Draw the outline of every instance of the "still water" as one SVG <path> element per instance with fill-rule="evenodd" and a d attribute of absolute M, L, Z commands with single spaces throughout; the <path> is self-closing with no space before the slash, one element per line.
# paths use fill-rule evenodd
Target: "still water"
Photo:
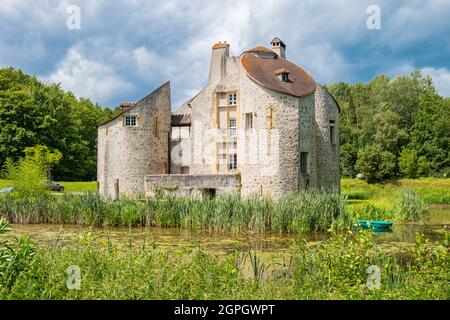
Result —
<path fill-rule="evenodd" d="M 143 246 L 156 246 L 162 248 L 174 248 L 199 247 L 209 252 L 221 254 L 230 252 L 234 250 L 285 255 L 292 252 L 298 240 L 306 239 L 312 245 L 316 244 L 327 239 L 328 235 L 321 233 L 310 233 L 293 235 L 279 234 L 243 234 L 237 235 L 226 233 L 211 233 L 200 231 L 194 232 L 187 230 L 172 228 L 157 228 L 153 227 L 143 228 L 108 227 L 98 228 L 74 225 L 52 225 L 48 224 L 26 225 L 16 225 L 11 226 L 13 231 L 1 238 L 16 236 L 27 235 L 40 245 L 49 245 L 70 246 L 74 241 L 88 231 L 100 239 L 109 240 L 118 245 L 130 245 L 134 247 Z M 409 246 L 413 244 L 417 232 L 424 234 L 429 240 L 436 240 L 442 237 L 443 230 L 449 231 L 450 221 L 450 206 L 432 207 L 430 217 L 425 223 L 407 224 L 394 223 L 392 232 L 375 235 L 378 244 L 387 248 Z"/>

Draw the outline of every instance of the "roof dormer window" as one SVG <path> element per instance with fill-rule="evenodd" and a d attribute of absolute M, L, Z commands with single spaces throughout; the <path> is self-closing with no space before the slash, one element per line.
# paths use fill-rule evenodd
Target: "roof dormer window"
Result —
<path fill-rule="evenodd" d="M 284 67 L 280 69 L 275 71 L 275 75 L 279 78 L 281 82 L 288 83 L 290 82 L 289 77 L 289 71 L 285 68 Z"/>

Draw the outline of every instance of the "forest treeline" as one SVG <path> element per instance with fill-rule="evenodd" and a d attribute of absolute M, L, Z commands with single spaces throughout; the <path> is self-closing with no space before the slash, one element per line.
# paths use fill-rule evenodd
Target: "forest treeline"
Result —
<path fill-rule="evenodd" d="M 418 71 L 391 79 L 384 75 L 378 76 L 368 83 L 351 83 L 339 82 L 326 86 L 340 104 L 341 175 L 345 177 L 354 177 L 360 172 L 365 179 L 372 182 L 399 176 L 413 178 L 423 176 L 442 176 L 450 174 L 450 98 L 443 98 L 438 94 L 429 77 L 425 77 Z M 97 125 L 115 115 L 120 109 L 103 108 L 87 99 L 77 98 L 70 92 L 64 92 L 58 84 L 45 83 L 34 77 L 12 68 L 0 69 L 0 169 L 8 158 L 15 160 L 23 156 L 25 148 L 40 145 L 59 151 L 63 156 L 53 169 L 52 174 L 55 179 L 71 181 L 88 181 L 96 179 L 96 151 Z"/>
<path fill-rule="evenodd" d="M 97 125 L 113 116 L 118 110 L 103 108 L 87 99 L 78 99 L 70 92 L 63 91 L 59 85 L 46 83 L 34 77 L 12 68 L 2 68 L 0 72 L 0 168 L 4 166 L 8 158 L 15 160 L 24 156 L 24 148 L 41 145 L 58 150 L 62 155 L 61 160 L 54 167 L 52 171 L 53 178 L 62 180 L 77 181 L 87 181 L 96 180 L 96 151 Z"/>
<path fill-rule="evenodd" d="M 343 82 L 338 82 L 327 86 L 328 90 L 337 100 L 341 108 L 340 119 L 340 157 L 341 175 L 345 177 L 355 177 L 359 172 L 369 183 L 395 177 L 415 178 L 425 176 L 449 177 L 450 171 L 450 98 L 443 98 L 437 92 L 430 77 L 425 77 L 417 70 L 408 75 L 396 77 L 392 79 L 385 75 L 376 76 L 371 82 L 350 84 Z"/>

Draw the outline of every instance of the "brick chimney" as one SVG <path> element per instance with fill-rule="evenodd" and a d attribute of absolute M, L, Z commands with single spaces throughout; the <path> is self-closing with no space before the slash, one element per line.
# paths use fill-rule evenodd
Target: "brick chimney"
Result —
<path fill-rule="evenodd" d="M 122 102 L 120 105 L 120 106 L 122 110 L 122 112 L 126 111 L 130 108 L 136 104 L 137 103 L 131 102 Z"/>
<path fill-rule="evenodd" d="M 215 44 L 212 48 L 210 67 L 209 78 L 209 83 L 218 83 L 225 78 L 226 74 L 226 58 L 229 57 L 229 51 L 230 45 L 226 42 L 220 42 Z"/>

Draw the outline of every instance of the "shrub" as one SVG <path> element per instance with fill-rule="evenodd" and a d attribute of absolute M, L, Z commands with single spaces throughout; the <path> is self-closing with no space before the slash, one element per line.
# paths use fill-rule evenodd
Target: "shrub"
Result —
<path fill-rule="evenodd" d="M 413 189 L 407 188 L 402 188 L 400 191 L 400 196 L 398 200 L 394 203 L 394 209 L 398 217 L 400 217 L 402 221 L 411 222 L 418 221 L 427 217 L 429 212 L 429 208 L 422 199 Z"/>
<path fill-rule="evenodd" d="M 401 151 L 401 155 L 399 159 L 399 168 L 402 175 L 403 176 L 407 178 L 412 178 L 412 179 L 417 177 L 418 165 L 418 159 L 416 150 L 412 150 L 405 148 Z"/>
<path fill-rule="evenodd" d="M 352 217 L 357 220 L 361 219 L 368 220 L 378 220 L 395 219 L 395 214 L 393 210 L 388 210 L 379 208 L 369 203 L 367 203 L 360 207 L 352 208 Z"/>
<path fill-rule="evenodd" d="M 27 271 L 34 258 L 36 251 L 36 247 L 29 237 L 20 237 L 14 239 L 15 241 L 13 244 L 5 240 L 0 240 L 0 287 L 4 287 L 8 290 L 12 288 L 21 273 Z M 0 235 L 10 231 L 9 222 L 5 219 L 0 217 Z"/>
<path fill-rule="evenodd" d="M 358 159 L 356 165 L 358 172 L 362 174 L 365 180 L 370 183 L 379 182 L 385 179 L 393 176 L 396 165 L 396 159 L 394 155 L 388 151 L 384 151 L 379 145 L 374 144 L 374 145 L 367 146 L 362 149 L 358 153 Z"/>
<path fill-rule="evenodd" d="M 17 160 L 19 161 L 14 162 L 10 159 L 7 160 L 5 164 L 4 175 L 7 179 L 11 180 L 12 184 L 16 187 L 16 191 L 23 196 L 35 196 L 46 192 L 46 171 L 42 163 L 31 157 L 27 157 Z"/>

